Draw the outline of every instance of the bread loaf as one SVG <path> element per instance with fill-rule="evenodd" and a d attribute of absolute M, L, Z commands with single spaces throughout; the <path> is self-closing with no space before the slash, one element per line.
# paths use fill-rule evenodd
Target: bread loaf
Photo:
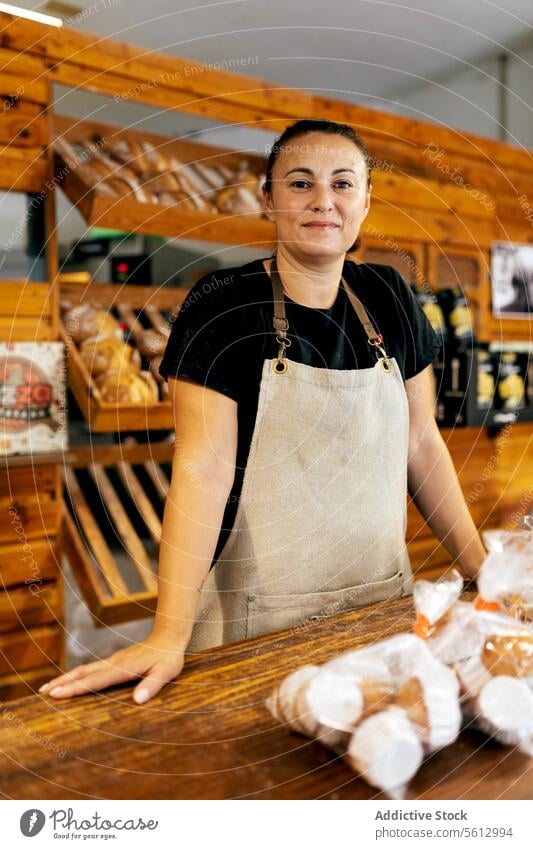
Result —
<path fill-rule="evenodd" d="M 119 324 L 112 314 L 104 310 L 93 307 L 89 302 L 77 305 L 66 312 L 63 317 L 66 331 L 77 345 L 90 338 L 101 338 L 114 337 L 122 340 L 122 331 Z"/>
<path fill-rule="evenodd" d="M 80 350 L 81 358 L 92 375 L 96 377 L 110 370 L 128 370 L 132 369 L 136 371 L 140 370 L 140 353 L 130 345 L 121 340 L 114 338 L 97 339 L 85 340 L 81 345 Z"/>
<path fill-rule="evenodd" d="M 109 403 L 121 404 L 125 403 L 140 404 L 152 404 L 158 402 L 158 395 L 157 386 L 152 376 L 147 372 L 137 372 L 133 370 L 122 369 L 107 372 L 99 376 L 95 381 L 103 401 Z"/>

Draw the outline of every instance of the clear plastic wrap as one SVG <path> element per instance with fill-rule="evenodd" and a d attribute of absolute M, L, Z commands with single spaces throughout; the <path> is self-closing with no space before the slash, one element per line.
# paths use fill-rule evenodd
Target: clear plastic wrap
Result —
<path fill-rule="evenodd" d="M 494 609 L 502 610 L 512 616 L 527 621 L 533 620 L 533 534 L 531 530 L 515 531 L 487 531 L 482 535 L 489 554 L 482 567 L 478 580 L 479 594 L 475 604 L 481 609 Z"/>
<path fill-rule="evenodd" d="M 415 584 L 414 597 L 416 610 L 415 631 L 420 634 L 425 630 L 426 642 L 432 653 L 456 672 L 461 688 L 461 706 L 464 717 L 505 746 L 516 746 L 527 755 L 533 754 L 533 628 L 531 623 L 520 621 L 503 612 L 496 612 L 504 598 L 508 598 L 510 587 L 519 599 L 524 599 L 529 587 L 530 568 L 528 559 L 512 558 L 495 566 L 494 553 L 505 558 L 505 552 L 491 552 L 482 566 L 478 580 L 479 594 L 472 604 L 457 600 L 457 572 L 432 585 L 424 581 L 422 589 Z M 430 624 L 422 629 L 420 622 Z M 528 551 L 528 546 L 517 550 Z"/>
<path fill-rule="evenodd" d="M 292 730 L 316 739 L 324 745 L 345 756 L 348 763 L 371 784 L 396 797 L 401 796 L 407 783 L 416 773 L 424 756 L 453 742 L 458 736 L 461 720 L 458 698 L 459 686 L 455 674 L 431 654 L 425 643 L 413 634 L 402 634 L 364 649 L 343 654 L 320 666 L 305 666 L 286 676 L 267 701 L 267 706 L 275 718 L 289 725 Z"/>

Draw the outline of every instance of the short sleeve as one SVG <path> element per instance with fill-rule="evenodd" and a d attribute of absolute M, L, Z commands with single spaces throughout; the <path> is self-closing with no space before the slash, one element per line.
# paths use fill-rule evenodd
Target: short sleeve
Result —
<path fill-rule="evenodd" d="M 401 317 L 404 327 L 405 353 L 404 380 L 414 377 L 434 361 L 438 354 L 441 346 L 441 342 L 431 325 L 412 289 L 399 272 L 394 270 Z"/>
<path fill-rule="evenodd" d="M 193 286 L 183 303 L 173 324 L 166 348 L 159 369 L 159 374 L 166 380 L 170 377 L 183 377 L 220 392 L 239 402 L 237 355 L 237 341 L 239 337 L 239 310 L 232 300 L 231 286 L 217 287 L 214 275 L 206 275 Z"/>

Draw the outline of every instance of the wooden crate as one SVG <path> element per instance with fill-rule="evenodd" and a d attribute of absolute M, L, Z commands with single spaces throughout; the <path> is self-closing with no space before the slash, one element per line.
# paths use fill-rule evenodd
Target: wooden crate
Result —
<path fill-rule="evenodd" d="M 151 616 L 155 610 L 157 598 L 157 581 L 156 576 L 163 507 L 169 486 L 169 478 L 160 464 L 172 463 L 173 444 L 169 441 L 149 444 L 126 444 L 89 447 L 70 452 L 68 464 L 65 468 L 64 548 L 85 600 L 97 627 Z M 102 520 L 105 513 L 106 536 Z M 116 540 L 113 549 L 109 539 Z"/>
<path fill-rule="evenodd" d="M 245 158 L 252 172 L 259 176 L 265 165 L 264 159 L 258 156 L 194 142 L 177 140 L 151 133 L 141 133 L 120 127 L 56 115 L 54 119 L 57 164 L 56 173 L 63 190 L 71 202 L 79 209 L 89 226 L 116 228 L 131 232 L 178 238 L 198 239 L 247 246 L 269 246 L 273 243 L 274 227 L 266 218 L 254 214 L 246 215 L 201 211 L 188 208 L 181 199 L 169 206 L 158 203 L 141 202 L 132 194 L 121 197 L 110 197 L 105 194 L 86 166 L 87 156 L 72 167 L 67 160 L 68 154 L 60 143 L 64 140 L 73 146 L 87 150 L 89 144 L 98 145 L 103 139 L 107 142 L 132 141 L 140 145 L 145 141 L 154 145 L 158 152 L 166 157 L 175 156 L 184 164 L 199 162 L 206 166 L 215 165 L 237 168 Z"/>
<path fill-rule="evenodd" d="M 85 418 L 94 432 L 100 432 L 128 430 L 173 429 L 172 405 L 168 399 L 151 404 L 112 404 L 103 400 L 80 355 L 78 348 L 69 335 L 64 324 L 60 321 L 60 333 L 66 344 L 68 355 L 68 375 L 69 385 Z M 155 288 L 131 285 L 91 284 L 86 286 L 75 283 L 60 283 L 60 300 L 71 304 L 90 303 L 113 312 L 117 319 L 127 324 L 130 332 L 130 340 L 134 344 L 136 335 L 142 328 L 141 322 L 143 318 L 156 328 L 167 321 L 164 312 L 173 320 L 189 290 L 172 287 Z"/>

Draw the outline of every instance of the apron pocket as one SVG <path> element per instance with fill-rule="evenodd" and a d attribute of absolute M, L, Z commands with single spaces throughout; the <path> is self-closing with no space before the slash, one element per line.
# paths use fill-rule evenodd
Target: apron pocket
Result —
<path fill-rule="evenodd" d="M 398 572 L 389 579 L 355 585 L 337 590 L 298 594 L 288 594 L 271 596 L 249 593 L 247 600 L 247 623 L 246 636 L 250 638 L 280 629 L 293 628 L 346 611 L 395 598 L 400 598 L 404 593 L 404 572 Z"/>

